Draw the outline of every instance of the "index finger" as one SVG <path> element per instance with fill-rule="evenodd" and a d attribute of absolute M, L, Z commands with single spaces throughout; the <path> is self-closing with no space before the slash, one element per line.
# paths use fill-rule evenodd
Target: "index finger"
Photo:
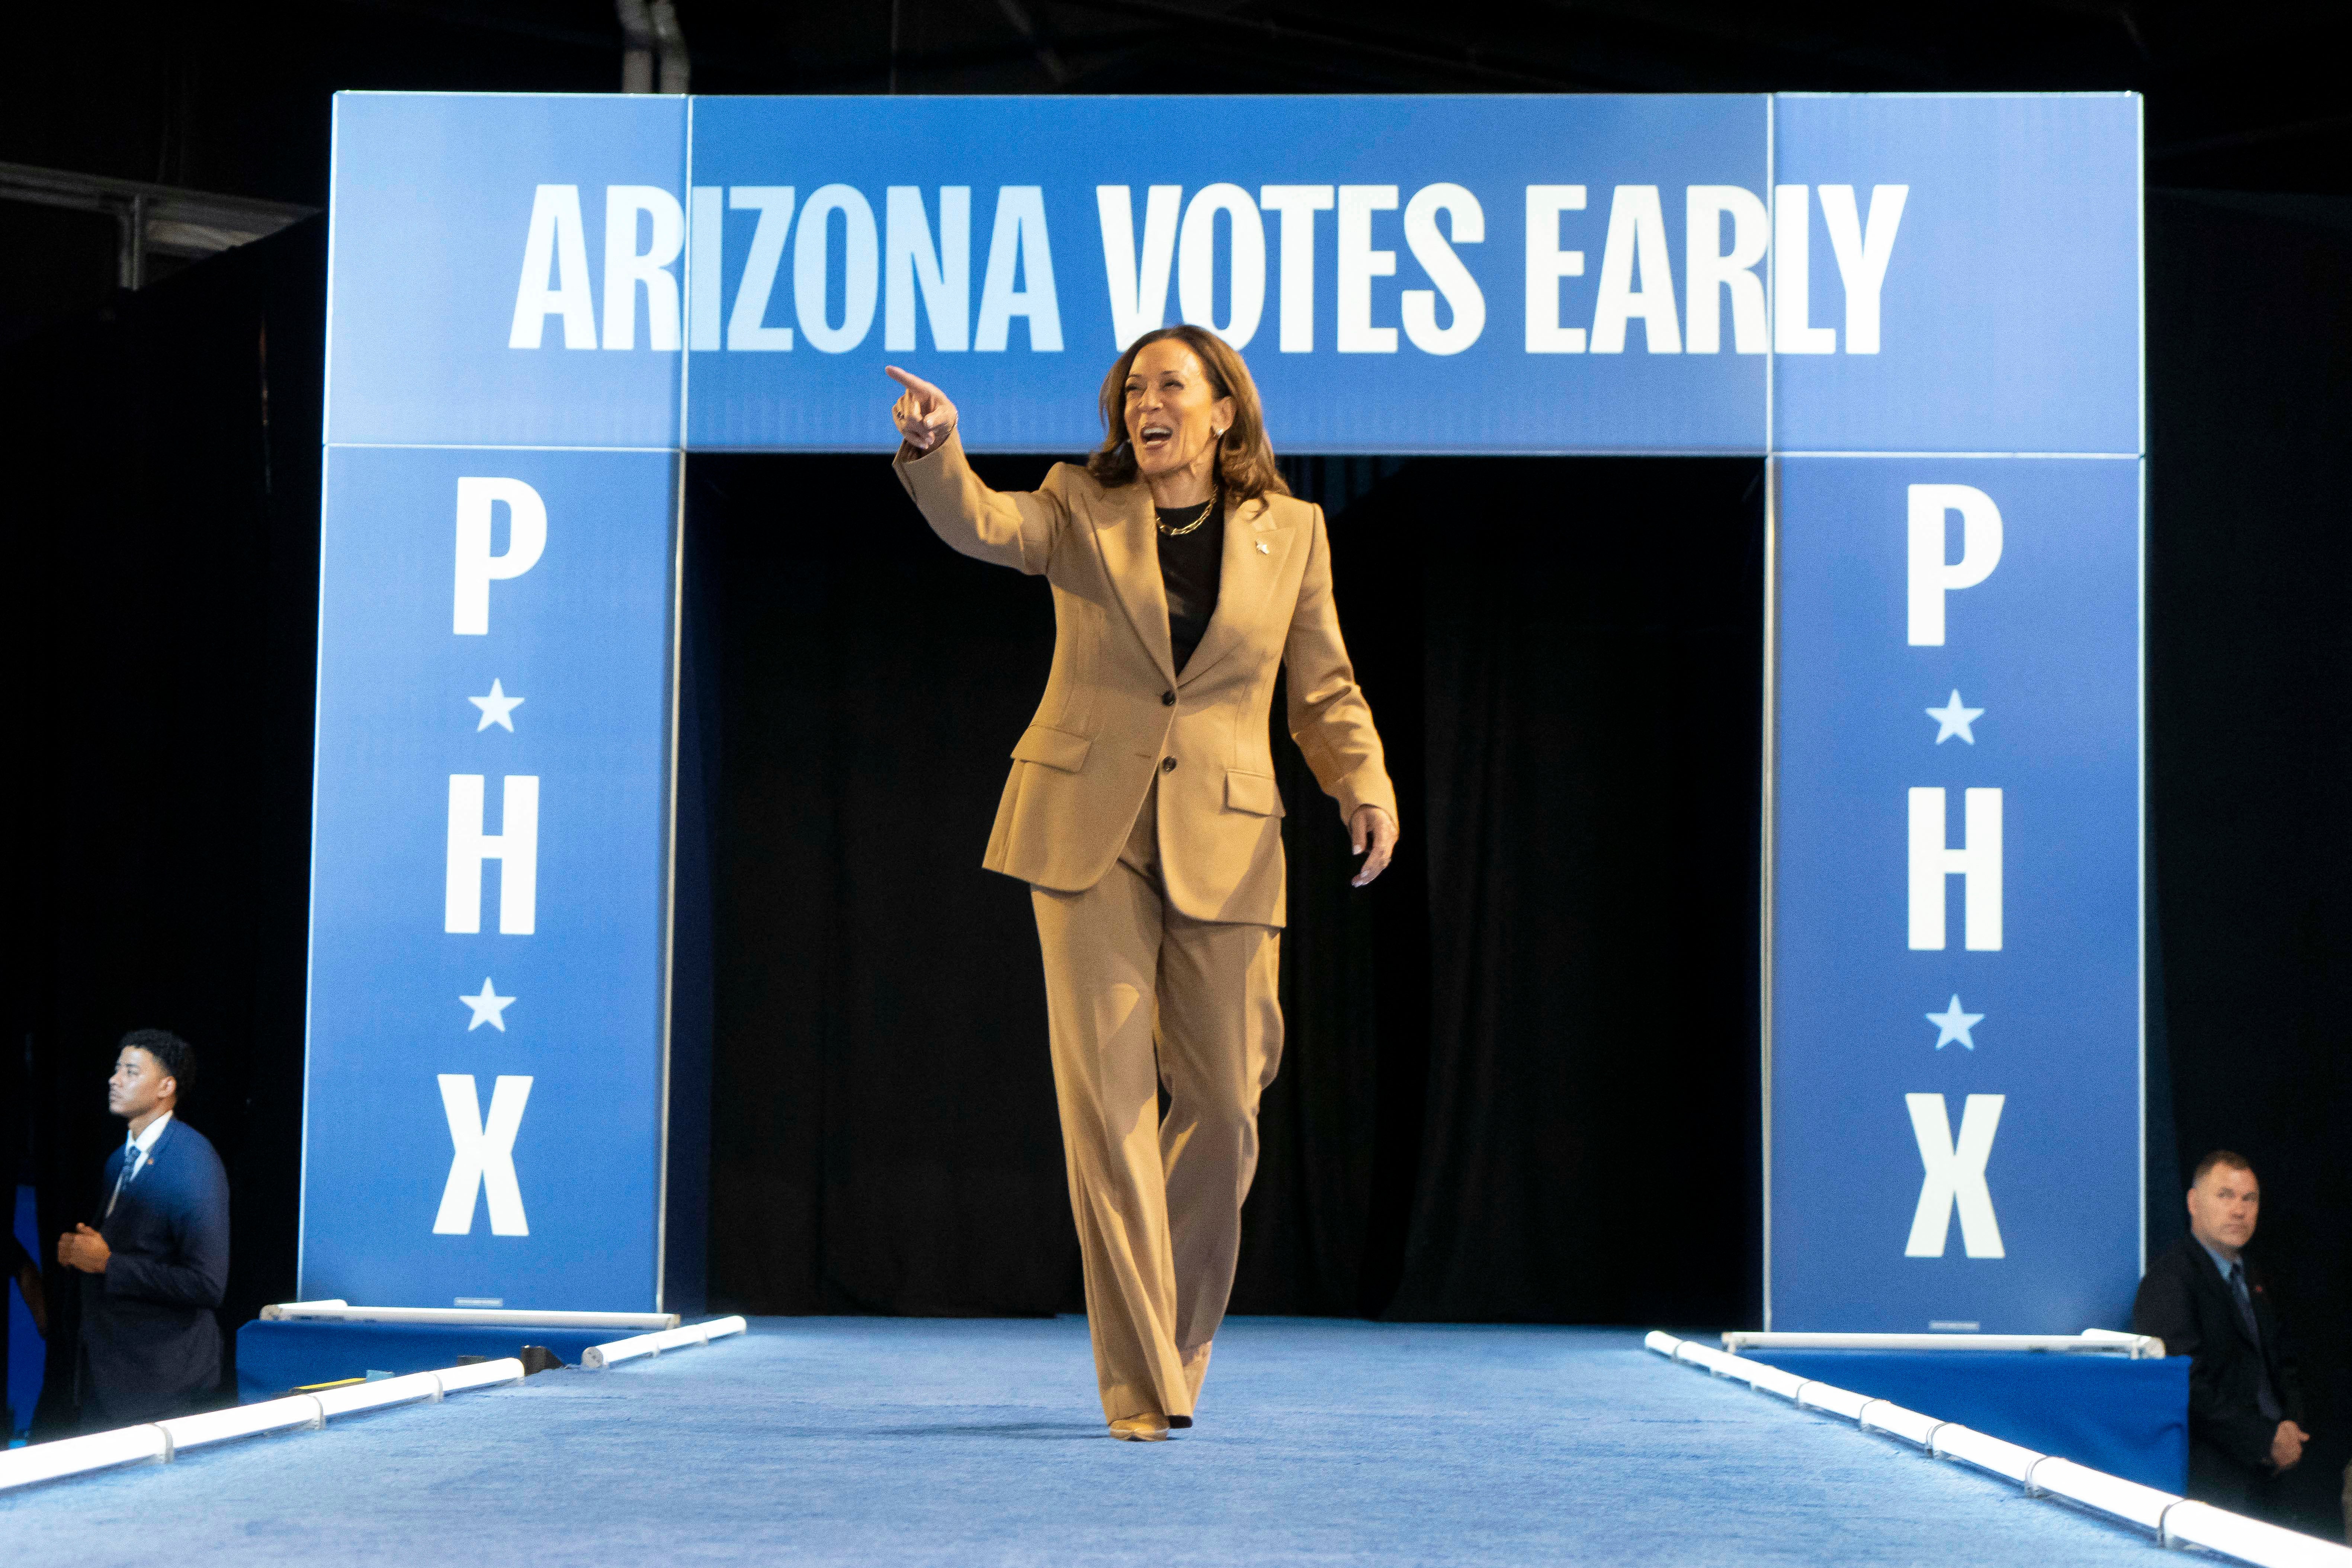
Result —
<path fill-rule="evenodd" d="M 939 389 L 931 384 L 895 366 L 885 365 L 884 369 L 887 375 L 913 391 L 940 396 Z"/>

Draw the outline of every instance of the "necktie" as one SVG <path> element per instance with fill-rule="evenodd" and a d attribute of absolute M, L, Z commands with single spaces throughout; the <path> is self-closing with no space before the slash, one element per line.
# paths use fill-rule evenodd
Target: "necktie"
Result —
<path fill-rule="evenodd" d="M 135 1142 L 127 1142 L 121 1169 L 108 1205 L 105 1217 L 110 1217 L 123 1187 L 131 1178 L 139 1152 Z"/>
<path fill-rule="evenodd" d="M 2229 1279 L 2238 1313 L 2248 1336 L 2259 1346 L 2260 1333 L 2245 1279 L 2242 1263 L 2232 1263 Z"/>
<path fill-rule="evenodd" d="M 2242 1263 L 2233 1263 L 2228 1279 L 2241 1321 L 2262 1358 L 2258 1363 L 2257 1407 L 2266 1420 L 2279 1420 L 2282 1413 L 2267 1371 L 2267 1356 L 2262 1354 L 2262 1338 L 2246 1282 Z"/>
<path fill-rule="evenodd" d="M 131 1182 L 143 1166 L 145 1152 L 135 1140 L 127 1138 L 123 1164 L 107 1206 L 106 1217 L 110 1217 L 118 1202 L 123 1187 Z"/>

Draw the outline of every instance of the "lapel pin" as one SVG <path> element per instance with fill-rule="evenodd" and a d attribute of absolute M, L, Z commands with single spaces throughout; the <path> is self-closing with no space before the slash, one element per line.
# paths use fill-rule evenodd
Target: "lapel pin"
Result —
<path fill-rule="evenodd" d="M 1260 554 L 1270 554 L 1270 547 L 1266 542 L 1259 541 L 1256 544 L 1256 549 Z"/>

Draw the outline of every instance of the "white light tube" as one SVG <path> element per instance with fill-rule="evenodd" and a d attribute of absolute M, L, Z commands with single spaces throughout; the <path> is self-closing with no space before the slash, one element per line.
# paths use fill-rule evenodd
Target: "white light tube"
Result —
<path fill-rule="evenodd" d="M 168 1458 L 169 1441 L 163 1431 L 153 1425 L 141 1425 L 0 1452 L 0 1490 L 132 1462 L 163 1461 Z"/>
<path fill-rule="evenodd" d="M 2161 1355 L 2161 1341 L 2108 1331 L 2087 1331 L 2080 1335 L 2033 1335 L 2030 1334 L 1769 1332 L 1736 1331 L 1721 1334 L 1725 1349 L 1736 1352 L 1750 1350 L 1820 1350 L 2123 1352 L 2136 1359 L 2147 1354 Z"/>
<path fill-rule="evenodd" d="M 591 1370 L 604 1368 L 622 1361 L 707 1344 L 710 1340 L 745 1332 L 749 1326 L 742 1317 L 733 1316 L 700 1324 L 688 1325 L 656 1333 L 643 1334 L 592 1347 L 583 1352 L 582 1366 Z"/>
<path fill-rule="evenodd" d="M 1795 1403 L 1803 1407 L 1822 1410 L 1859 1423 L 1864 1406 L 1872 1403 L 1870 1397 L 1820 1382 L 1811 1382 L 1805 1384 L 1795 1397 Z"/>
<path fill-rule="evenodd" d="M 420 1373 L 354 1384 L 315 1391 L 310 1396 L 318 1402 L 324 1416 L 332 1417 L 372 1410 L 420 1399 L 436 1402 L 442 1397 L 442 1385 L 434 1373 Z"/>
<path fill-rule="evenodd" d="M 677 1313 L 540 1310 L 511 1309 L 457 1309 L 352 1306 L 340 1300 L 303 1303 L 283 1303 L 264 1307 L 261 1316 L 269 1321 L 365 1322 L 652 1331 L 674 1328 L 680 1322 Z"/>
<path fill-rule="evenodd" d="M 2046 1458 L 2032 1465 L 2029 1485 L 2138 1525 L 2153 1532 L 2159 1529 L 2167 1510 L 2181 1500 L 2178 1497 L 2058 1458 Z"/>
<path fill-rule="evenodd" d="M 430 1374 L 436 1378 L 445 1394 L 493 1384 L 520 1382 L 525 1377 L 525 1370 L 518 1358 L 511 1357 L 439 1370 Z"/>
<path fill-rule="evenodd" d="M 2197 1502 L 2184 1500 L 2167 1510 L 2161 1531 L 2164 1545 L 2191 1544 L 2242 1559 L 2270 1568 L 2345 1568 L 2352 1563 L 2352 1549 Z"/>
<path fill-rule="evenodd" d="M 1727 1375 L 1738 1366 L 1738 1360 L 1692 1341 L 1683 1341 L 1678 1343 L 1673 1353 L 1675 1360 L 1703 1367 L 1718 1375 Z"/>
<path fill-rule="evenodd" d="M 1953 1458 L 2021 1484 L 2032 1464 L 2042 1458 L 2039 1453 L 1951 1422 L 1938 1427 L 1930 1448 L 1939 1457 Z"/>
<path fill-rule="evenodd" d="M 1944 1424 L 1934 1418 L 1880 1399 L 1873 1399 L 1866 1404 L 1856 1420 L 1864 1429 L 1884 1431 L 1924 1447 L 1931 1446 L 1936 1429 Z"/>
<path fill-rule="evenodd" d="M 438 1402 L 446 1393 L 522 1380 L 524 1371 L 519 1358 L 507 1359 L 346 1385 L 340 1388 L 208 1412 L 0 1452 L 0 1490 L 139 1461 L 168 1462 L 181 1450 L 277 1431 L 320 1427 L 326 1418 L 421 1399 Z M 739 1317 L 706 1326 L 715 1332 L 742 1332 L 744 1323 Z"/>
<path fill-rule="evenodd" d="M 2352 1568 L 2352 1550 L 2143 1486 L 2059 1458 L 2045 1456 L 1972 1429 L 1815 1381 L 1789 1380 L 1795 1388 L 1785 1387 L 1776 1369 L 1654 1331 L 1643 1342 L 1654 1352 L 1793 1399 L 1798 1405 L 1846 1416 L 1865 1428 L 1886 1431 L 1926 1447 L 1937 1457 L 1954 1458 L 2023 1485 L 2029 1495 L 2051 1494 L 2150 1531 L 2167 1546 L 2192 1545 L 2237 1558 L 2263 1568 Z M 2161 1341 L 2092 1330 L 2081 1338 L 2138 1356 L 2162 1353 Z M 1919 1336 L 1775 1336 L 1771 1339 L 1895 1339 Z M 1725 1334 L 1726 1342 L 1768 1336 Z"/>
<path fill-rule="evenodd" d="M 155 1424 L 169 1438 L 173 1458 L 179 1451 L 214 1443 L 292 1428 L 317 1428 L 323 1424 L 325 1413 L 316 1397 L 304 1394 L 168 1419 Z"/>
<path fill-rule="evenodd" d="M 1792 1401 L 1807 1381 L 1781 1369 L 1734 1357 L 1742 1363 L 1740 1373 L 1755 1388 Z"/>

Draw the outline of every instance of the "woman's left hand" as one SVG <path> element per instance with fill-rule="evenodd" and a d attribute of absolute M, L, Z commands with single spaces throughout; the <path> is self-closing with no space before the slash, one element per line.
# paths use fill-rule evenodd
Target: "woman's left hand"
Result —
<path fill-rule="evenodd" d="M 1395 819 L 1379 806 L 1368 805 L 1358 807 L 1349 823 L 1354 855 L 1368 858 L 1351 882 L 1352 886 L 1362 888 L 1375 879 L 1389 866 L 1399 834 Z"/>

